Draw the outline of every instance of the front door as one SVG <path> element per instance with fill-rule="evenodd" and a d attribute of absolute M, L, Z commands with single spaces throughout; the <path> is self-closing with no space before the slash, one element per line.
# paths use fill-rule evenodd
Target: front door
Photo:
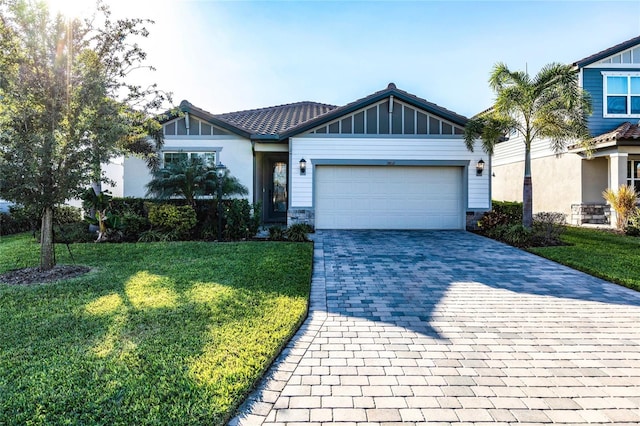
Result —
<path fill-rule="evenodd" d="M 269 159 L 267 170 L 269 174 L 265 183 L 268 191 L 265 191 L 265 220 L 271 222 L 286 222 L 286 216 L 288 201 L 287 172 L 287 162 L 283 159 Z"/>

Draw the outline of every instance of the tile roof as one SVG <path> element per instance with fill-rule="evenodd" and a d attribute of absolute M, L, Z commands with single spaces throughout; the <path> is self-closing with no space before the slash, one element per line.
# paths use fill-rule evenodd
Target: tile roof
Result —
<path fill-rule="evenodd" d="M 307 101 L 257 109 L 218 114 L 213 114 L 197 107 L 185 100 L 181 102 L 179 108 L 184 112 L 194 113 L 216 125 L 237 134 L 255 139 L 283 141 L 287 138 L 303 132 L 344 115 L 365 107 L 387 97 L 392 96 L 463 126 L 467 123 L 468 118 L 397 88 L 394 83 L 390 83 L 385 89 L 340 107 L 333 105 Z M 176 114 L 167 114 L 168 119 L 174 118 Z"/>
<path fill-rule="evenodd" d="M 241 129 L 251 134 L 266 135 L 277 135 L 286 131 L 298 125 L 309 121 L 325 114 L 337 108 L 337 106 L 313 102 L 304 101 L 296 103 L 257 109 L 227 113 L 214 115 L 214 117 Z"/>
<path fill-rule="evenodd" d="M 640 43 L 640 35 L 631 39 L 625 41 L 609 48 L 579 60 L 573 63 L 574 66 L 583 67 L 598 61 L 632 47 Z"/>
<path fill-rule="evenodd" d="M 600 135 L 593 138 L 593 143 L 597 144 L 609 142 L 632 141 L 636 141 L 640 142 L 640 127 L 639 123 L 633 124 L 629 122 L 625 122 L 619 126 L 615 129 L 609 132 Z"/>

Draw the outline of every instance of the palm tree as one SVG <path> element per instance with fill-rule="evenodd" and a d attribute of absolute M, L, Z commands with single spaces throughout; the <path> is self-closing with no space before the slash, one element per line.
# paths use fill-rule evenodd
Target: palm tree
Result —
<path fill-rule="evenodd" d="M 192 157 L 183 161 L 168 164 L 163 167 L 152 172 L 152 179 L 147 185 L 147 194 L 160 199 L 168 199 L 172 197 L 184 198 L 190 206 L 195 207 L 195 201 L 198 197 L 215 195 L 220 181 L 216 174 L 216 167 L 198 157 Z M 229 171 L 225 169 L 225 175 L 221 178 L 223 195 L 247 195 L 249 190 L 234 177 L 230 175 Z"/>
<path fill-rule="evenodd" d="M 503 62 L 495 65 L 488 83 L 496 96 L 496 102 L 492 108 L 470 119 L 465 128 L 464 137 L 467 148 L 472 152 L 475 139 L 482 138 L 482 147 L 490 156 L 496 144 L 504 140 L 506 135 L 515 133 L 522 138 L 525 147 L 523 193 L 523 225 L 528 228 L 532 227 L 533 217 L 532 207 L 531 146 L 533 141 L 539 138 L 549 138 L 552 149 L 558 154 L 564 150 L 568 143 L 576 141 L 588 149 L 590 148 L 590 136 L 586 120 L 591 111 L 591 102 L 588 94 L 578 86 L 578 74 L 570 66 L 554 63 L 546 65 L 533 79 L 527 72 L 511 71 Z"/>

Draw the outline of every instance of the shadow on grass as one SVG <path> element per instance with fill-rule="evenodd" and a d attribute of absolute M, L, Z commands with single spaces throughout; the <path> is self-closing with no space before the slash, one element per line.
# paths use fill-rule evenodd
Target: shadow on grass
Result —
<path fill-rule="evenodd" d="M 19 424 L 38 421 L 48 424 L 77 423 L 106 424 L 222 424 L 276 354 L 279 347 L 293 332 L 306 311 L 310 272 L 309 263 L 311 247 L 300 255 L 299 246 L 259 244 L 255 250 L 239 245 L 183 244 L 163 245 L 75 246 L 78 261 L 96 266 L 99 271 L 91 277 L 27 290 L 0 288 L 5 320 L 0 337 L 0 372 L 0 393 L 5 395 L 0 414 L 0 423 Z"/>

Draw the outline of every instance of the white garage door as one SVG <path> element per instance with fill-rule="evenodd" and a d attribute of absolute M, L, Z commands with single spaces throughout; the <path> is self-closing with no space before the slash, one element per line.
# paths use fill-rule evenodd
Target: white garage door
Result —
<path fill-rule="evenodd" d="M 463 229 L 462 187 L 462 167 L 356 166 L 317 166 L 315 170 L 316 194 L 315 200 L 316 225 L 317 229 Z"/>

